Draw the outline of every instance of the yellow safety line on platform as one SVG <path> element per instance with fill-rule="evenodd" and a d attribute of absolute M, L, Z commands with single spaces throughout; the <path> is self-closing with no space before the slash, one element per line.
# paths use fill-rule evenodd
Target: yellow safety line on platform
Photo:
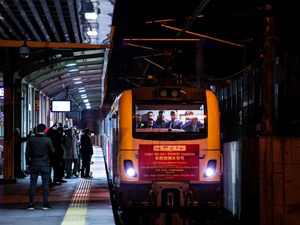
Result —
<path fill-rule="evenodd" d="M 67 211 L 62 223 L 62 225 L 85 225 L 86 223 L 86 218 L 88 206 L 91 184 L 92 180 L 90 179 L 81 178 L 79 184 L 78 184 L 72 197 Z M 92 163 L 91 167 L 91 171 L 93 171 L 93 164 Z"/>

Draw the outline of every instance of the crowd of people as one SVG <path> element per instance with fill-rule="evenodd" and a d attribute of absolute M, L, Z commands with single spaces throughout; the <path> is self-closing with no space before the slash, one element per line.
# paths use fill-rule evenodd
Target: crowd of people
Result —
<path fill-rule="evenodd" d="M 49 182 L 55 185 L 60 184 L 66 182 L 63 178 L 67 179 L 83 177 L 84 178 L 91 178 L 89 171 L 89 166 L 86 165 L 86 154 L 90 159 L 93 154 L 93 150 L 90 137 L 90 131 L 87 127 L 83 132 L 76 127 L 63 127 L 61 123 L 55 123 L 51 128 L 47 130 L 46 135 L 51 139 L 55 152 L 50 158 L 50 162 L 51 172 L 53 169 L 53 180 L 50 172 Z M 84 141 L 88 138 L 88 142 Z"/>
<path fill-rule="evenodd" d="M 49 185 L 60 185 L 67 182 L 65 179 L 77 178 L 81 177 L 87 179 L 91 178 L 90 171 L 91 158 L 93 154 L 93 149 L 90 135 L 91 133 L 87 127 L 83 132 L 77 129 L 77 127 L 63 127 L 62 124 L 55 123 L 53 126 L 47 129 L 44 124 L 40 124 L 30 132 L 26 138 L 21 138 L 19 129 L 16 129 L 14 137 L 15 145 L 15 176 L 22 179 L 25 175 L 21 170 L 21 155 L 20 151 L 21 147 L 21 142 L 26 142 L 26 171 L 30 176 L 30 188 L 29 193 L 30 203 L 27 209 L 32 211 L 34 208 L 34 200 L 38 176 L 41 175 L 42 179 L 43 192 L 44 202 L 43 209 L 47 210 L 51 208 L 48 201 L 49 191 Z"/>
<path fill-rule="evenodd" d="M 147 114 L 147 120 L 143 121 L 141 115 L 139 114 L 136 115 L 136 128 L 156 128 L 177 129 L 181 129 L 187 132 L 197 132 L 204 127 L 202 123 L 199 121 L 197 116 L 191 111 L 186 111 L 185 116 L 185 120 L 184 122 L 180 120 L 177 118 L 178 116 L 176 111 L 171 111 L 170 114 L 170 120 L 165 119 L 165 111 L 161 109 L 158 113 L 157 118 L 158 119 L 154 120 L 154 114 L 151 110 Z"/>

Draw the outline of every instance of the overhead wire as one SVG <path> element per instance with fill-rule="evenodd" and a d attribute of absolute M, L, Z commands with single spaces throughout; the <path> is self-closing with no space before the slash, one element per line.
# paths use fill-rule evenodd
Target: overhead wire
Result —
<path fill-rule="evenodd" d="M 220 81 L 230 79 L 243 72 L 247 70 L 257 62 L 263 58 L 261 57 L 259 57 L 247 66 L 241 70 L 229 76 L 223 78 L 219 78 L 213 79 L 209 78 L 210 81 Z"/>

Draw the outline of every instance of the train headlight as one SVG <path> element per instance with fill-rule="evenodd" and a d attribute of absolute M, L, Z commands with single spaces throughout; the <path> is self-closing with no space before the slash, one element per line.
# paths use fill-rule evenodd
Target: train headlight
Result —
<path fill-rule="evenodd" d="M 174 97 L 178 97 L 179 95 L 179 91 L 176 89 L 175 89 L 171 91 L 171 96 Z"/>
<path fill-rule="evenodd" d="M 136 174 L 134 169 L 132 168 L 130 168 L 126 170 L 126 174 L 130 177 L 134 177 Z"/>
<path fill-rule="evenodd" d="M 205 172 L 205 176 L 207 177 L 211 177 L 214 173 L 215 172 L 214 169 L 210 168 L 207 168 Z"/>
<path fill-rule="evenodd" d="M 216 170 L 216 168 L 217 160 L 209 160 L 207 164 L 206 171 L 205 169 L 204 177 L 211 177 L 215 174 Z"/>
<path fill-rule="evenodd" d="M 131 160 L 124 160 L 124 166 L 125 174 L 129 177 L 133 178 L 137 177 L 136 171 L 135 171 L 133 163 Z"/>
<path fill-rule="evenodd" d="M 181 93 L 185 93 L 186 94 L 185 92 L 178 88 L 159 88 L 157 93 L 158 95 L 156 96 L 160 99 L 173 99 L 178 98 L 179 100 L 181 96 Z"/>
<path fill-rule="evenodd" d="M 161 92 L 159 93 L 161 97 L 166 97 L 168 93 L 167 94 L 167 90 L 163 89 L 159 91 Z"/>

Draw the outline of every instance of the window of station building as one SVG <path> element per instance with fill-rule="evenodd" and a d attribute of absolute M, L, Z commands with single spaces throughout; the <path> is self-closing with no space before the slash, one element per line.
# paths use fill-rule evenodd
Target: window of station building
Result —
<path fill-rule="evenodd" d="M 205 104 L 182 104 L 177 105 L 153 104 L 135 104 L 135 114 L 134 118 L 135 130 L 136 133 L 154 132 L 163 133 L 161 132 L 190 133 L 201 133 L 205 132 L 206 124 Z"/>
<path fill-rule="evenodd" d="M 4 98 L 4 88 L 2 87 L 0 87 L 0 98 Z"/>

